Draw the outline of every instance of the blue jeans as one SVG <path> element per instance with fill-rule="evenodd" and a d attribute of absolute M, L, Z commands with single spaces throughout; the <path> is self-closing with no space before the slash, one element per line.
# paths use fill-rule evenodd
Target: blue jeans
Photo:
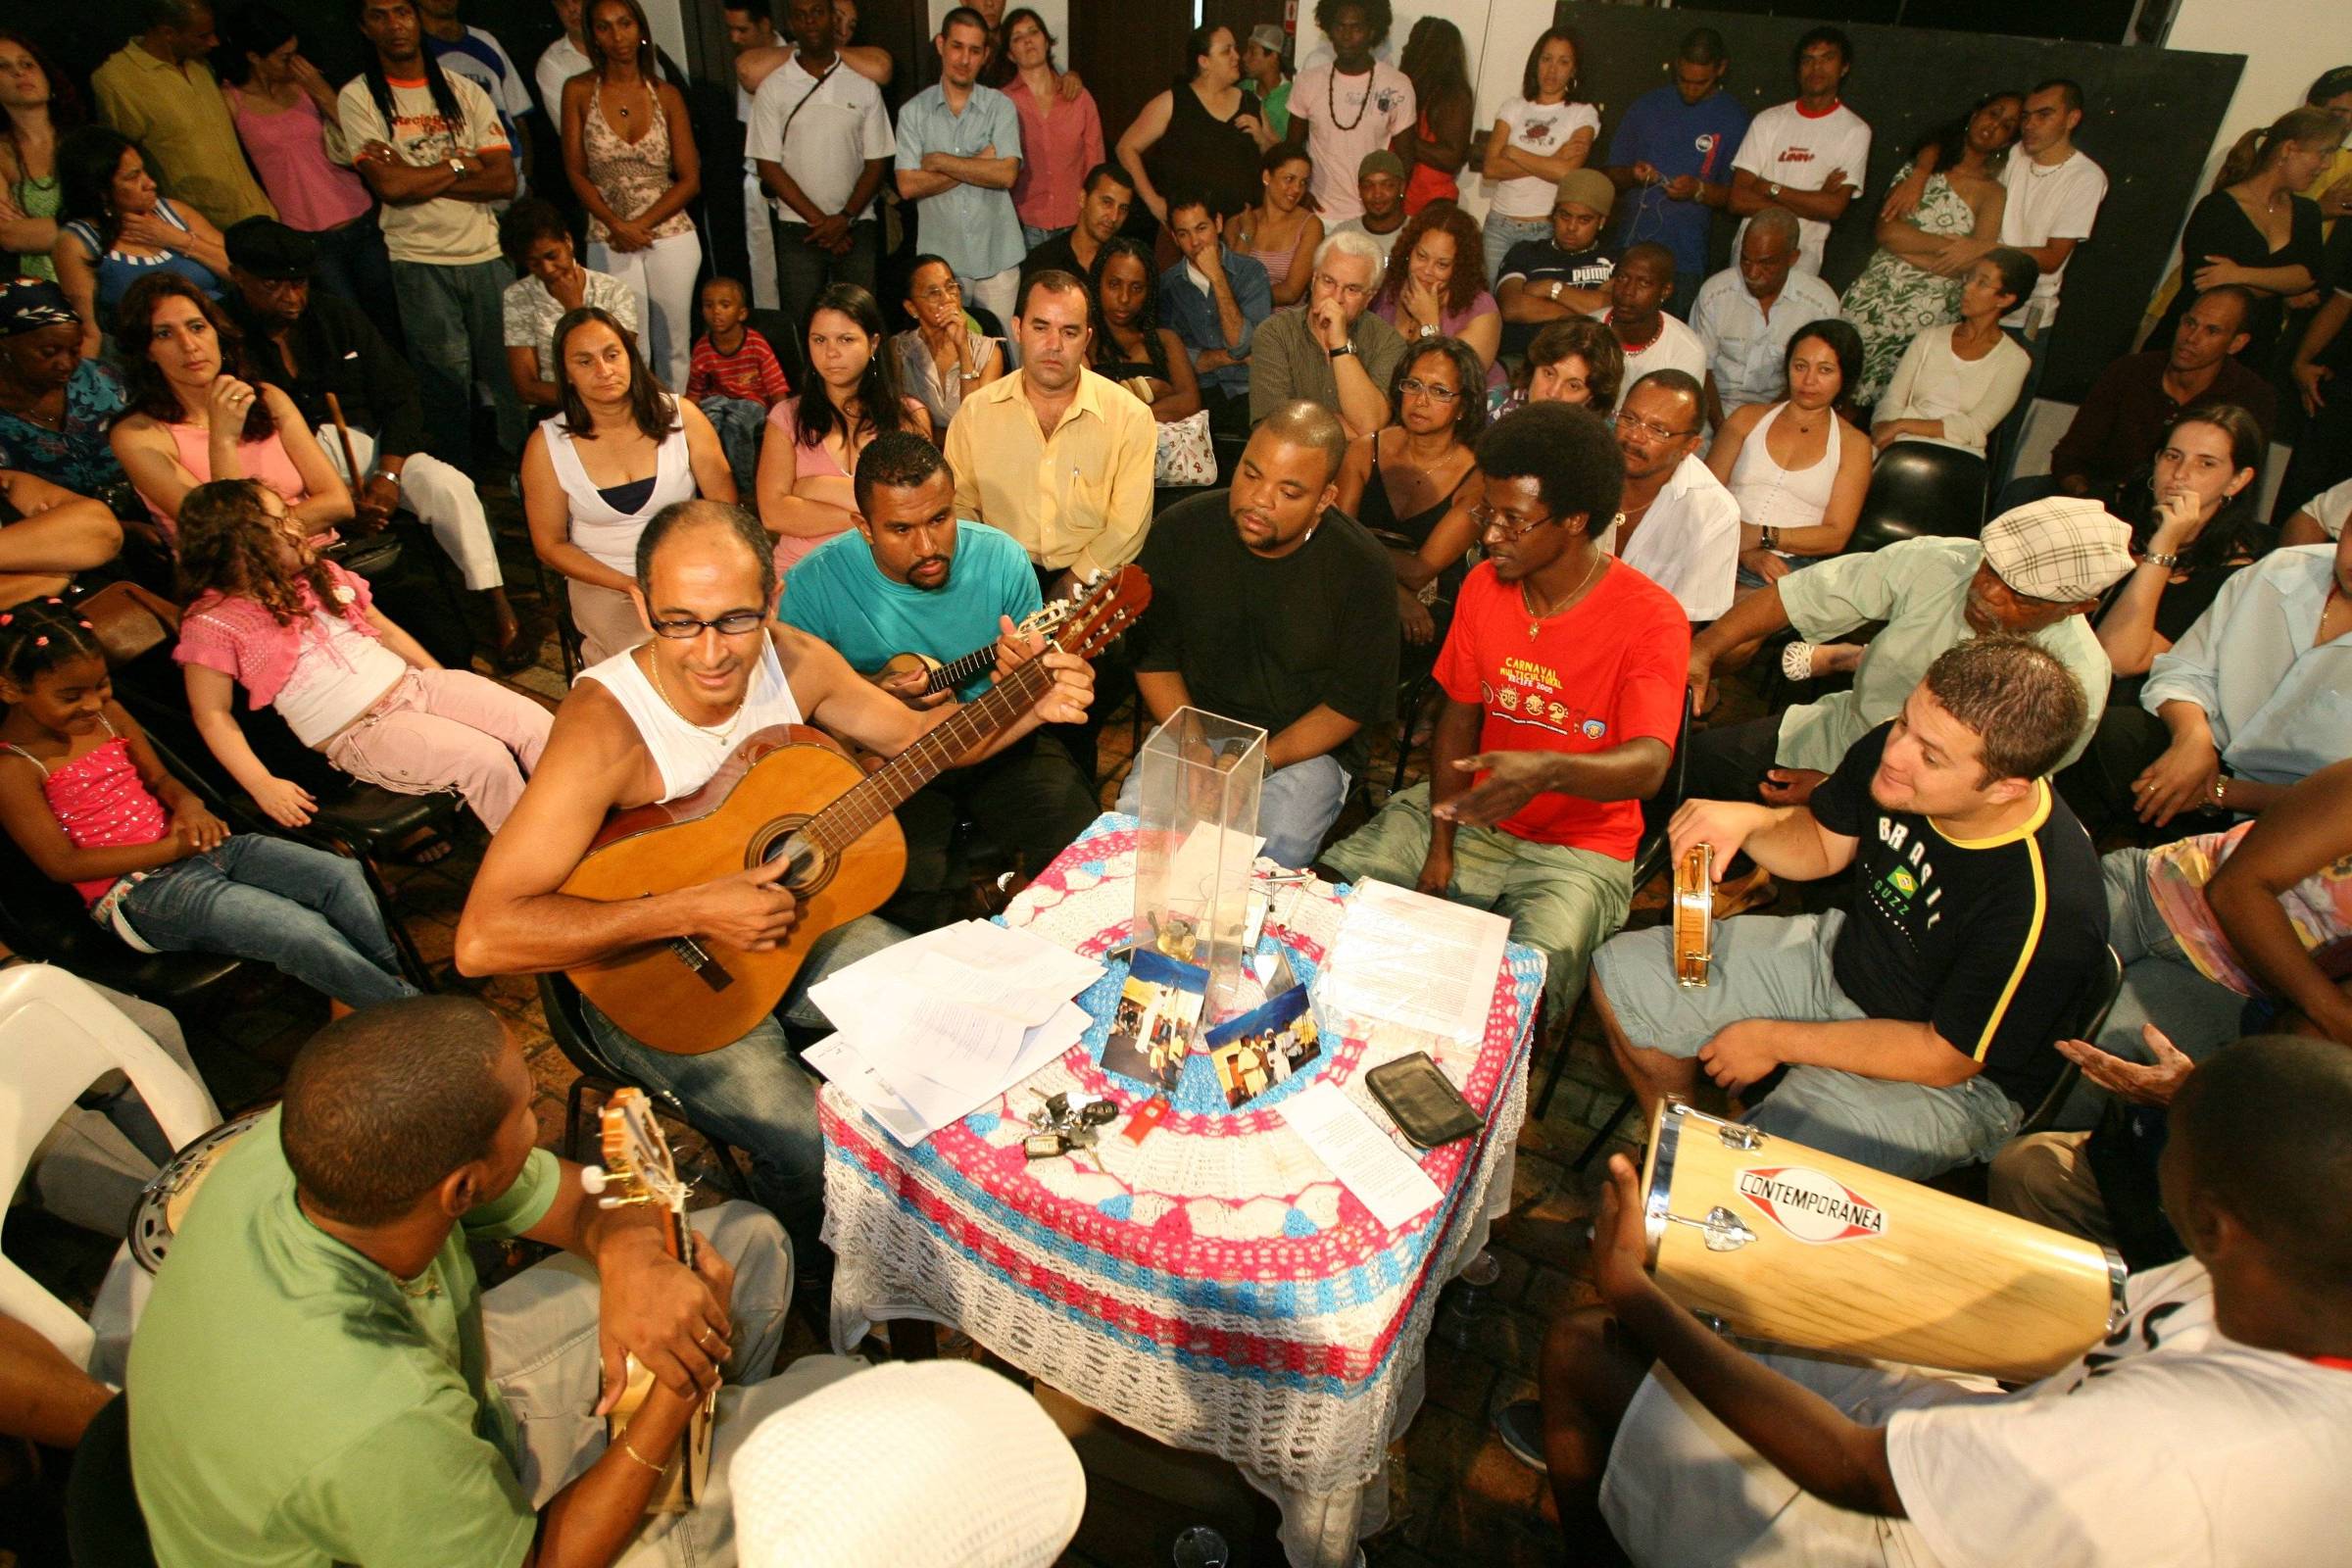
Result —
<path fill-rule="evenodd" d="M 506 364 L 502 290 L 514 279 L 512 270 L 502 261 L 449 267 L 394 260 L 390 265 L 411 362 L 417 371 L 426 415 L 426 448 L 435 456 L 478 476 L 470 442 L 474 384 L 486 385 L 494 400 L 500 443 L 509 453 L 520 451 L 525 418 Z"/>
<path fill-rule="evenodd" d="M 868 218 L 851 224 L 851 242 L 847 255 L 837 255 L 809 242 L 808 224 L 776 222 L 773 231 L 779 306 L 801 340 L 787 357 L 788 371 L 804 358 L 808 311 L 819 293 L 832 283 L 855 283 L 871 293 L 876 290 L 880 223 Z"/>
<path fill-rule="evenodd" d="M 1487 286 L 1491 291 L 1496 287 L 1505 258 L 1513 245 L 1524 241 L 1547 238 L 1550 233 L 1549 218 L 1517 219 L 1490 210 L 1484 221 L 1482 235 Z"/>
<path fill-rule="evenodd" d="M 714 393 L 700 400 L 699 407 L 712 424 L 733 474 L 740 496 L 749 505 L 756 492 L 756 476 L 760 443 L 767 416 L 767 409 L 758 401 Z"/>
<path fill-rule="evenodd" d="M 139 938 L 160 951 L 220 953 L 271 963 L 282 973 L 355 1008 L 418 994 L 401 974 L 398 952 L 359 864 L 349 858 L 263 834 L 239 832 L 213 850 L 163 867 L 130 888 L 119 906 Z"/>
<path fill-rule="evenodd" d="M 1266 772 L 1260 788 L 1257 830 L 1266 839 L 1260 854 L 1284 867 L 1299 868 L 1312 864 L 1324 839 L 1343 807 L 1351 784 L 1351 775 L 1328 754 Z M 1140 768 L 1130 770 L 1114 808 L 1128 814 L 1140 814 L 1142 777 Z"/>
<path fill-rule="evenodd" d="M 372 211 L 339 227 L 309 233 L 317 247 L 317 283 L 360 307 L 390 344 L 399 349 L 406 336 L 395 302 L 395 286 L 389 258 L 376 214 Z"/>
<path fill-rule="evenodd" d="M 825 1028 L 829 1020 L 807 997 L 808 990 L 826 975 L 906 939 L 905 931 L 869 915 L 828 933 L 813 944 L 794 983 L 774 1011 L 744 1036 L 714 1051 L 692 1055 L 664 1052 L 640 1043 L 588 1003 L 583 1009 L 597 1050 L 621 1075 L 680 1104 L 697 1127 L 744 1151 L 751 1160 L 753 1196 L 783 1222 L 803 1262 L 816 1256 L 822 1213 L 823 1147 L 815 1103 L 816 1079 L 799 1060 L 787 1041 L 782 1024 L 812 1030 Z"/>

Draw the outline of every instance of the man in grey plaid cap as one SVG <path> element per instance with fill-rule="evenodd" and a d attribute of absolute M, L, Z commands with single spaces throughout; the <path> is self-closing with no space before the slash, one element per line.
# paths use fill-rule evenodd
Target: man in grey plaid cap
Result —
<path fill-rule="evenodd" d="M 1693 639 L 1690 674 L 1703 712 L 1719 662 L 1787 627 L 1801 639 L 1783 650 L 1783 671 L 1797 681 L 1850 670 L 1853 688 L 1762 719 L 1701 731 L 1691 740 L 1685 794 L 1693 798 L 1801 805 L 1859 738 L 1894 714 L 1939 653 L 1970 637 L 2002 631 L 2029 638 L 2057 659 L 2079 681 L 2088 701 L 2082 727 L 2065 752 L 2062 765 L 2082 754 L 2105 705 L 2112 667 L 2087 618 L 2106 589 L 2132 569 L 2129 527 L 2093 501 L 2056 496 L 2012 510 L 1984 525 L 1981 539 L 1917 538 L 1863 554 L 1827 559 L 1749 595 Z M 1769 900 L 1770 880 L 1741 866 L 1731 868 L 1717 904 L 1720 915 Z M 1874 621 L 1885 627 L 1861 649 L 1832 642 Z"/>

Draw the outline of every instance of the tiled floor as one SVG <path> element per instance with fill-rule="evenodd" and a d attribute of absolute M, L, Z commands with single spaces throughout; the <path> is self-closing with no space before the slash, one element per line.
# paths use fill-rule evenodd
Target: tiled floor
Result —
<path fill-rule="evenodd" d="M 1568 1061 L 1547 1114 L 1535 1118 L 1532 1103 L 1556 1048 L 1539 1047 L 1529 1120 L 1522 1132 L 1511 1214 L 1494 1233 L 1500 1281 L 1471 1300 L 1457 1284 L 1445 1299 L 1429 1349 L 1427 1404 L 1395 1450 L 1392 1526 L 1366 1545 L 1377 1568 L 1478 1563 L 1493 1568 L 1559 1561 L 1550 1502 L 1537 1475 L 1510 1459 L 1487 1422 L 1494 1405 L 1532 1393 L 1536 1352 L 1548 1317 L 1583 1298 L 1580 1269 L 1598 1166 L 1578 1175 L 1568 1165 L 1609 1116 L 1625 1090 L 1583 1011 L 1572 1023 Z M 1226 1538 L 1234 1567 L 1280 1562 L 1267 1509 L 1231 1470 L 1098 1425 L 1075 1440 L 1089 1462 L 1092 1503 L 1069 1562 L 1087 1568 L 1137 1568 L 1170 1562 L 1170 1539 L 1186 1523 L 1210 1523 Z M 324 1021 L 325 1004 L 293 988 L 258 980 L 215 1017 L 190 1029 L 198 1058 L 226 1109 L 268 1095 L 298 1044 Z M 466 887 L 483 847 L 477 833 L 438 864 L 388 870 L 398 912 L 434 967 L 448 963 Z M 562 1138 L 565 1092 L 576 1075 L 545 1029 L 536 983 L 528 977 L 497 977 L 479 991 L 520 1039 L 535 1074 L 541 1142 L 553 1148 Z M 32 1215 L 11 1218 L 10 1248 L 41 1277 L 86 1302 L 112 1248 Z M 493 498 L 493 518 L 509 524 L 506 554 L 518 609 L 537 610 L 535 579 L 511 500 Z M 1123 720 L 1102 730 L 1103 802 L 1109 803 L 1132 740 Z M 517 685 L 559 699 L 564 685 L 552 636 L 540 665 L 517 676 Z M 1368 777 L 1385 786 L 1394 760 L 1393 742 L 1384 737 Z M 1637 900 L 1637 924 L 1659 918 L 1659 894 Z M 1087 1413 L 1049 1399 L 1067 1427 L 1083 1427 Z M 797 1329 L 788 1356 L 820 1348 L 805 1329 Z M 1366 808 L 1359 799 L 1340 826 L 1351 828 Z"/>

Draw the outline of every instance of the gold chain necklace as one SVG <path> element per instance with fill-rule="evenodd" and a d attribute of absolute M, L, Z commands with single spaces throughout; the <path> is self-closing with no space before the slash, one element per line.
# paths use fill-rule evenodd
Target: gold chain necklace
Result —
<path fill-rule="evenodd" d="M 1544 621 L 1557 616 L 1578 602 L 1607 563 L 1609 557 L 1596 551 L 1596 558 L 1593 565 L 1575 591 L 1549 612 L 1539 615 L 1534 608 L 1527 584 L 1521 583 L 1523 607 L 1530 616 L 1528 634 L 1531 641 L 1540 636 Z"/>
<path fill-rule="evenodd" d="M 710 738 L 722 740 L 741 710 L 742 703 L 738 703 L 736 710 L 718 724 L 708 725 L 697 722 L 687 715 L 667 693 L 661 672 L 658 656 L 649 650 L 647 663 L 652 675 L 652 683 L 658 695 L 674 715 Z"/>

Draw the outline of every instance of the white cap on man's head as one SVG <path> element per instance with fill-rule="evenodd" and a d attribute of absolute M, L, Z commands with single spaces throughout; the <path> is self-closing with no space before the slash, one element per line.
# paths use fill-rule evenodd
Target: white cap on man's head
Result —
<path fill-rule="evenodd" d="M 2070 604 L 2097 597 L 2133 568 L 2130 527 L 2094 500 L 2055 495 L 2014 509 L 1988 521 L 1980 533 L 1985 562 L 2013 592 L 2048 602 Z"/>

